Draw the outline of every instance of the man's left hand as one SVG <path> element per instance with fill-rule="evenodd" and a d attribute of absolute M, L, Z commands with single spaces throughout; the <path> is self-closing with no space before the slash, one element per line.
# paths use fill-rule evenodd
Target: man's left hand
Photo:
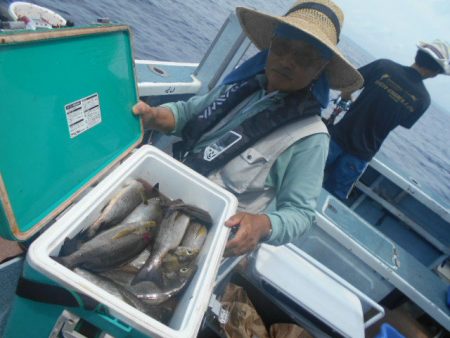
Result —
<path fill-rule="evenodd" d="M 240 212 L 228 219 L 225 223 L 226 226 L 231 228 L 238 227 L 238 230 L 233 238 L 229 240 L 226 246 L 224 255 L 225 257 L 242 255 L 255 249 L 260 241 L 270 233 L 271 229 L 271 223 L 269 217 L 263 213 L 258 215 L 244 212 Z"/>

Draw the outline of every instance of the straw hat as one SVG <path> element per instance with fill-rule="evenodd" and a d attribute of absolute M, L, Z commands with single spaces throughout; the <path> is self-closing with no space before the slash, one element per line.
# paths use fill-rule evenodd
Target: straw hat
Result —
<path fill-rule="evenodd" d="M 242 7 L 237 7 L 236 12 L 243 30 L 255 45 L 258 49 L 268 49 L 275 29 L 280 24 L 286 24 L 298 29 L 314 38 L 330 49 L 333 53 L 333 57 L 325 69 L 330 87 L 338 90 L 351 91 L 361 88 L 363 84 L 363 79 L 360 74 L 341 53 L 336 46 L 338 42 L 341 29 L 343 22 L 343 13 L 340 8 L 331 1 L 327 0 L 300 0 L 295 3 L 285 16 L 274 16 L 258 12 L 254 10 Z"/>

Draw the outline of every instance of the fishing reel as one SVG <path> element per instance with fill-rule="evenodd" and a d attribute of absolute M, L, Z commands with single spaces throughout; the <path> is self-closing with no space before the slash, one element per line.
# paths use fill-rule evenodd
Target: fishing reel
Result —
<path fill-rule="evenodd" d="M 327 126 L 332 126 L 334 123 L 338 115 L 343 112 L 347 112 L 350 108 L 352 101 L 350 100 L 345 100 L 340 96 L 339 96 L 332 100 L 331 100 L 335 105 L 335 107 L 329 117 L 329 118 L 324 121 Z"/>

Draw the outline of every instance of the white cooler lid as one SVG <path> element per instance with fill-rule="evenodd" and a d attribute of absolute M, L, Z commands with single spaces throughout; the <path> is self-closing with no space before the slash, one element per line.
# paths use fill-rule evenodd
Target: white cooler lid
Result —
<path fill-rule="evenodd" d="M 364 338 L 364 321 L 361 303 L 357 296 L 338 282 L 339 277 L 333 278 L 334 273 L 328 270 L 326 273 L 308 261 L 313 259 L 295 246 L 291 245 L 277 247 L 265 244 L 260 247 L 256 254 L 254 266 L 255 271 L 261 279 L 268 283 L 294 301 L 310 313 L 335 330 L 346 337 L 359 338 Z"/>

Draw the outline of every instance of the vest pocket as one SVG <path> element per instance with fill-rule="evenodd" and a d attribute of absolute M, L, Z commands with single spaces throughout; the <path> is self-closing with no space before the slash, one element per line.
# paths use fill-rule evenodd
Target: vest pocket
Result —
<path fill-rule="evenodd" d="M 243 152 L 228 163 L 221 169 L 221 176 L 226 186 L 237 194 L 243 193 L 258 176 L 265 167 L 265 166 L 269 161 L 268 157 L 265 156 L 254 148 L 249 148 Z M 259 188 L 263 189 L 264 182 L 262 182 L 262 186 Z"/>

